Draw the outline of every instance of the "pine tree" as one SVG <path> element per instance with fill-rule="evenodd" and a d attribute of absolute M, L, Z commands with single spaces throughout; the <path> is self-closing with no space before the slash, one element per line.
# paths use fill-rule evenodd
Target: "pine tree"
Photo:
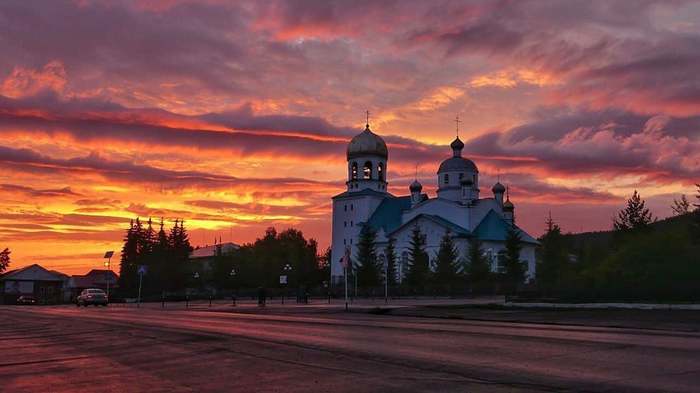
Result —
<path fill-rule="evenodd" d="M 435 270 L 433 276 L 434 281 L 437 285 L 440 288 L 448 293 L 450 293 L 454 284 L 455 284 L 457 275 L 457 258 L 458 256 L 449 230 L 447 230 L 441 240 L 440 246 L 436 257 Z"/>
<path fill-rule="evenodd" d="M 479 290 L 489 282 L 492 275 L 490 263 L 484 255 L 481 241 L 476 236 L 470 237 L 465 270 L 467 278 L 473 290 L 474 289 Z"/>
<path fill-rule="evenodd" d="M 559 287 L 568 262 L 568 257 L 560 227 L 554 221 L 550 215 L 546 221 L 546 232 L 540 239 L 540 246 L 538 250 L 538 257 L 537 280 L 540 287 L 546 291 L 550 291 Z"/>
<path fill-rule="evenodd" d="M 129 228 L 127 229 L 121 253 L 119 280 L 119 289 L 123 295 L 129 296 L 133 296 L 136 286 L 136 281 L 138 250 L 136 228 L 133 220 L 131 220 Z"/>
<path fill-rule="evenodd" d="M 406 282 L 411 289 L 419 293 L 423 293 L 430 277 L 429 258 L 425 249 L 426 243 L 425 235 L 422 234 L 418 225 L 415 225 L 413 229 L 410 243 L 408 271 L 406 275 Z"/>
<path fill-rule="evenodd" d="M 386 259 L 387 265 L 386 273 L 387 285 L 390 287 L 394 287 L 396 284 L 397 272 L 396 265 L 397 259 L 395 247 L 395 238 L 389 238 L 387 246 L 384 253 Z"/>
<path fill-rule="evenodd" d="M 520 234 L 515 226 L 511 226 L 508 231 L 505 243 L 505 248 L 503 256 L 503 276 L 507 291 L 512 294 L 516 292 L 518 285 L 524 282 L 525 274 L 525 269 L 520 257 L 520 252 L 522 247 Z"/>
<path fill-rule="evenodd" d="M 184 226 L 184 220 L 176 220 L 174 227 L 171 229 L 168 240 L 170 247 L 170 258 L 169 265 L 173 275 L 171 283 L 171 288 L 175 290 L 185 289 L 190 273 L 188 263 L 190 254 L 192 250 L 186 230 Z"/>
<path fill-rule="evenodd" d="M 616 231 L 645 230 L 655 220 L 648 208 L 645 207 L 645 202 L 636 190 L 635 190 L 632 197 L 627 202 L 627 207 L 618 213 L 618 217 L 614 221 L 614 228 Z"/>
<path fill-rule="evenodd" d="M 380 268 L 378 264 L 376 252 L 376 232 L 368 225 L 363 225 L 357 244 L 357 267 L 358 281 L 359 285 L 365 288 L 373 288 L 379 285 L 380 281 Z"/>
<path fill-rule="evenodd" d="M 0 251 L 0 273 L 6 271 L 10 264 L 10 256 L 11 252 L 9 248 L 5 248 L 1 253 Z"/>
<path fill-rule="evenodd" d="M 687 196 L 683 194 L 678 200 L 674 199 L 671 207 L 674 215 L 678 216 L 687 214 L 687 213 L 691 212 L 691 205 L 686 197 Z"/>
<path fill-rule="evenodd" d="M 159 225 L 159 230 L 152 244 L 152 268 L 156 283 L 155 286 L 162 291 L 169 289 L 168 284 L 169 273 L 167 267 L 168 256 L 170 252 L 168 237 L 164 229 L 164 219 L 161 217 Z"/>

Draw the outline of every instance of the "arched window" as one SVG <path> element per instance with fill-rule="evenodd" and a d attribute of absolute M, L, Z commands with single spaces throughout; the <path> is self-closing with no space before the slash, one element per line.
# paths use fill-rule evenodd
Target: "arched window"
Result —
<path fill-rule="evenodd" d="M 384 181 L 384 164 L 380 162 L 378 165 L 377 169 L 378 173 L 378 178 L 380 181 Z"/>
<path fill-rule="evenodd" d="M 448 184 L 449 182 L 449 176 L 450 175 L 446 174 L 444 176 L 444 184 Z"/>
<path fill-rule="evenodd" d="M 354 181 L 355 180 L 358 178 L 358 166 L 356 162 L 353 162 L 351 168 L 351 177 Z"/>
<path fill-rule="evenodd" d="M 364 164 L 363 171 L 363 179 L 371 179 L 372 165 L 373 164 L 369 161 L 368 161 Z"/>

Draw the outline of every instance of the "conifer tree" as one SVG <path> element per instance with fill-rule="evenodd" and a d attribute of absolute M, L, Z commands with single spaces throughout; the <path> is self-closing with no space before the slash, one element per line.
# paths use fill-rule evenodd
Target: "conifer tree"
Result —
<path fill-rule="evenodd" d="M 121 253 L 119 280 L 119 290 L 125 295 L 129 296 L 133 295 L 136 285 L 136 280 L 138 252 L 138 244 L 135 223 L 134 225 L 134 220 L 131 220 L 129 228 L 127 229 Z"/>
<path fill-rule="evenodd" d="M 447 230 L 442 238 L 436 258 L 435 269 L 433 276 L 434 281 L 437 285 L 440 288 L 450 294 L 453 285 L 456 281 L 457 273 L 457 253 L 449 230 Z"/>
<path fill-rule="evenodd" d="M 430 277 L 429 257 L 425 249 L 426 243 L 425 235 L 423 235 L 418 225 L 415 225 L 412 231 L 409 254 L 409 262 L 408 271 L 406 275 L 406 282 L 410 288 L 419 293 L 423 293 L 425 291 L 425 287 Z"/>
<path fill-rule="evenodd" d="M 4 250 L 0 252 L 0 273 L 6 271 L 10 264 L 10 256 L 11 252 L 8 247 L 4 249 Z"/>
<path fill-rule="evenodd" d="M 465 269 L 467 279 L 473 289 L 480 290 L 483 286 L 489 282 L 492 275 L 490 263 L 484 255 L 481 241 L 475 236 L 474 236 L 469 239 L 469 247 Z"/>
<path fill-rule="evenodd" d="M 522 247 L 520 234 L 515 226 L 511 226 L 508 231 L 505 243 L 505 249 L 503 255 L 503 273 L 504 283 L 508 292 L 512 294 L 516 292 L 518 285 L 524 282 L 525 274 L 525 269 L 520 257 L 520 252 Z"/>
<path fill-rule="evenodd" d="M 671 207 L 674 215 L 678 216 L 686 214 L 691 212 L 691 204 L 683 193 L 679 199 L 674 199 Z"/>
<path fill-rule="evenodd" d="M 561 281 L 568 262 L 568 257 L 560 227 L 555 223 L 550 214 L 546 222 L 546 232 L 540 239 L 540 246 L 538 250 L 538 257 L 537 280 L 540 287 L 546 291 L 550 291 L 560 286 Z"/>
<path fill-rule="evenodd" d="M 356 256 L 358 280 L 360 286 L 367 288 L 372 288 L 378 286 L 380 282 L 380 269 L 377 258 L 375 240 L 376 242 L 376 232 L 370 226 L 365 224 L 361 229 L 359 239 L 357 243 L 357 252 Z"/>
<path fill-rule="evenodd" d="M 614 229 L 617 231 L 644 230 L 655 220 L 648 208 L 645 207 L 645 202 L 636 190 L 635 190 L 631 198 L 627 202 L 627 206 L 619 212 L 617 217 L 614 221 Z"/>
<path fill-rule="evenodd" d="M 397 259 L 395 247 L 395 238 L 389 238 L 387 246 L 384 253 L 386 260 L 387 264 L 386 275 L 387 285 L 390 287 L 394 287 L 396 284 L 397 271 L 396 266 Z"/>

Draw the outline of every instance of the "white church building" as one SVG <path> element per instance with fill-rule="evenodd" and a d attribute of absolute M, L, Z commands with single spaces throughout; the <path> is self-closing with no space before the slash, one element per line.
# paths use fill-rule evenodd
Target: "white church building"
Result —
<path fill-rule="evenodd" d="M 370 225 L 377 231 L 376 246 L 380 261 L 390 238 L 395 239 L 398 281 L 402 280 L 408 270 L 410 241 L 413 228 L 417 225 L 426 237 L 426 249 L 432 261 L 435 257 L 442 237 L 448 231 L 453 238 L 459 257 L 465 259 L 470 238 L 476 236 L 481 242 L 493 271 L 498 271 L 498 255 L 503 249 L 508 230 L 514 223 L 514 206 L 507 196 L 504 202 L 505 187 L 498 182 L 491 188 L 492 196 L 483 198 L 480 194 L 478 169 L 474 162 L 462 156 L 463 143 L 458 137 L 449 145 L 453 153 L 441 163 L 437 171 L 437 195 L 432 197 L 422 192 L 422 185 L 415 179 L 408 187 L 409 195 L 395 196 L 387 191 L 388 148 L 383 139 L 371 131 L 368 124 L 364 131 L 354 137 L 347 147 L 347 191 L 332 197 L 332 249 L 331 278 L 333 282 L 342 282 L 343 276 L 342 258 L 348 249 L 354 261 L 362 225 Z M 535 275 L 535 248 L 537 241 L 518 227 L 522 241 L 521 259 L 526 265 L 526 280 L 532 280 Z"/>

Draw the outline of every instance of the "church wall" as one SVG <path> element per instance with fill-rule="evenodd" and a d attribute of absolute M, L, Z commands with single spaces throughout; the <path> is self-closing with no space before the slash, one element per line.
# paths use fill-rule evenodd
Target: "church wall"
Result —
<path fill-rule="evenodd" d="M 350 247 L 353 258 L 356 251 L 356 245 L 361 227 L 359 224 L 368 220 L 371 215 L 379 205 L 383 198 L 375 196 L 348 196 L 333 201 L 332 225 L 331 271 L 332 281 L 336 282 L 342 278 L 343 270 L 339 260 L 344 254 L 346 245 Z"/>

